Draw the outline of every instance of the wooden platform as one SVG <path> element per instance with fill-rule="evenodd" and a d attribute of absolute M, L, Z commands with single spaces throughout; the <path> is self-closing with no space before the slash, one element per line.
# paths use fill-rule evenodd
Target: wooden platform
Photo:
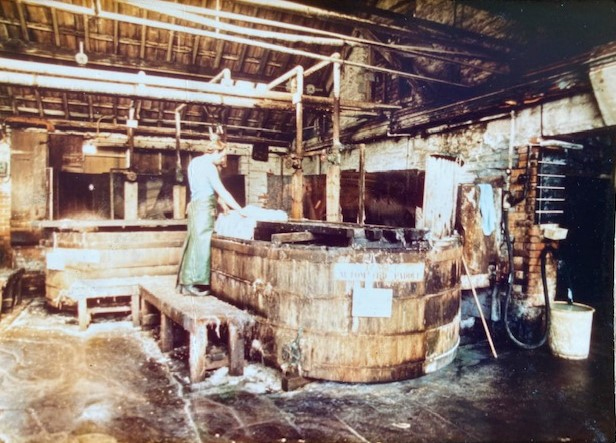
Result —
<path fill-rule="evenodd" d="M 301 221 L 276 222 L 258 221 L 254 233 L 254 239 L 271 242 L 275 244 L 290 243 L 299 243 L 343 247 L 360 246 L 366 248 L 401 248 L 417 250 L 428 250 L 429 246 L 427 238 L 427 231 L 422 229 L 395 227 L 376 225 L 361 225 L 350 223 L 338 223 L 305 220 Z"/>
<path fill-rule="evenodd" d="M 140 316 L 142 320 L 154 309 L 160 312 L 161 321 L 160 342 L 161 351 L 166 352 L 174 348 L 173 322 L 189 333 L 189 362 L 190 378 L 192 382 L 198 382 L 204 380 L 206 370 L 213 369 L 208 363 L 206 353 L 208 342 L 208 328 L 213 328 L 219 333 L 221 326 L 226 326 L 228 331 L 227 344 L 229 371 L 231 375 L 243 375 L 244 359 L 244 334 L 247 326 L 253 324 L 253 319 L 251 315 L 213 296 L 195 297 L 176 293 L 175 286 L 175 278 L 168 278 L 155 281 L 147 281 L 139 285 L 140 309 Z"/>

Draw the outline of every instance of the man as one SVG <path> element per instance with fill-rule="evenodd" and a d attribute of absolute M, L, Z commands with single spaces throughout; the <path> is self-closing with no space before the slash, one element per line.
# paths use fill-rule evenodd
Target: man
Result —
<path fill-rule="evenodd" d="M 211 258 L 211 241 L 216 215 L 216 205 L 218 201 L 226 212 L 229 208 L 235 210 L 243 209 L 224 186 L 220 178 L 218 167 L 224 164 L 226 157 L 226 145 L 218 139 L 218 134 L 210 133 L 211 141 L 203 155 L 192 159 L 188 167 L 188 178 L 190 189 L 191 199 L 188 209 L 188 219 L 187 236 L 178 276 L 179 289 L 182 294 L 196 295 L 196 296 L 209 294 Z"/>

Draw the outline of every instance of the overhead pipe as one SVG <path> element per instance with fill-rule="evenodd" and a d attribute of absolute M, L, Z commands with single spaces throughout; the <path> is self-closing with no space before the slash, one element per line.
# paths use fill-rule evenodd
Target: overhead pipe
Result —
<path fill-rule="evenodd" d="M 214 28 L 218 34 L 222 31 L 228 31 L 249 36 L 298 43 L 312 44 L 322 46 L 342 46 L 346 43 L 341 38 L 326 38 L 295 34 L 289 34 L 278 32 L 244 27 L 235 25 L 217 20 L 211 20 L 189 12 L 185 9 L 169 7 L 169 3 L 155 0 L 149 0 L 146 2 L 131 0 L 120 0 L 121 2 L 162 14 Z"/>
<path fill-rule="evenodd" d="M 296 67 L 283 74 L 277 78 L 268 83 L 266 87 L 267 90 L 271 90 L 277 86 L 294 77 L 298 77 L 301 75 L 303 82 L 303 76 L 304 71 L 302 66 L 296 66 Z M 295 102 L 295 92 L 293 95 L 293 99 Z"/>
<path fill-rule="evenodd" d="M 277 91 L 247 90 L 225 85 L 186 80 L 181 81 L 182 89 L 178 88 L 178 79 L 156 76 L 149 76 L 142 73 L 138 74 L 124 73 L 86 68 L 70 68 L 65 66 L 24 61 L 0 57 L 0 65 L 5 69 L 18 72 L 0 71 L 0 83 L 84 92 L 186 102 L 204 103 L 252 108 L 257 107 L 286 110 L 293 109 L 291 93 Z M 401 106 L 356 101 L 346 101 L 341 104 L 345 110 L 400 110 Z M 332 99 L 328 97 L 304 96 L 303 101 L 311 106 L 331 107 Z"/>
<path fill-rule="evenodd" d="M 224 68 L 221 72 L 212 78 L 209 82 L 210 83 L 215 83 L 222 79 L 221 84 L 226 85 L 224 86 L 229 86 L 229 82 L 231 81 L 231 72 L 229 68 Z"/>
<path fill-rule="evenodd" d="M 51 7 L 68 12 L 105 19 L 124 22 L 177 32 L 208 37 L 214 39 L 218 39 L 246 45 L 259 47 L 271 50 L 320 60 L 335 61 L 331 57 L 320 54 L 265 42 L 257 40 L 224 34 L 163 22 L 104 11 L 100 9 L 96 14 L 94 9 L 51 0 L 21 0 L 22 2 L 47 7 Z M 445 84 L 465 88 L 469 86 L 467 85 L 405 72 L 346 60 L 345 64 L 363 69 L 397 75 L 401 77 Z"/>
<path fill-rule="evenodd" d="M 277 0 L 275 3 L 270 0 L 235 0 L 238 2 L 263 7 L 274 8 L 295 13 L 302 15 L 310 15 L 323 18 L 332 19 L 336 19 L 355 23 L 355 26 L 359 25 L 376 27 L 399 34 L 407 35 L 411 32 L 407 28 L 393 24 L 389 24 L 376 21 L 362 17 L 350 15 L 334 11 L 283 0 Z M 486 39 L 485 36 L 460 29 L 454 29 L 459 33 L 466 33 L 468 37 L 481 41 Z M 438 22 L 429 23 L 434 29 L 429 30 L 437 34 L 444 35 L 443 31 L 436 30 L 434 27 L 439 26 Z M 498 43 L 498 39 L 490 39 L 492 43 Z M 451 32 L 445 25 L 440 25 L 444 29 Z"/>
<path fill-rule="evenodd" d="M 483 58 L 486 56 L 461 51 L 447 50 L 430 46 L 404 45 L 385 43 L 380 41 L 357 37 L 305 26 L 236 13 L 201 7 L 158 0 L 157 3 L 161 4 L 163 9 L 162 13 L 166 13 L 170 9 L 175 9 L 184 12 L 191 12 L 195 14 L 205 15 L 237 21 L 243 21 L 249 23 L 308 33 L 330 37 L 343 40 L 344 44 L 351 46 L 372 46 L 396 52 L 420 55 L 426 57 L 433 57 L 433 54 L 445 54 L 455 56 L 478 58 Z M 473 66 L 482 71 L 487 69 L 479 66 Z M 454 63 L 460 63 L 456 60 L 445 60 Z M 121 2 L 126 0 L 117 0 Z"/>
<path fill-rule="evenodd" d="M 318 63 L 309 68 L 304 70 L 304 78 L 305 78 L 316 72 L 321 69 L 329 65 L 332 62 L 326 61 L 322 61 Z"/>

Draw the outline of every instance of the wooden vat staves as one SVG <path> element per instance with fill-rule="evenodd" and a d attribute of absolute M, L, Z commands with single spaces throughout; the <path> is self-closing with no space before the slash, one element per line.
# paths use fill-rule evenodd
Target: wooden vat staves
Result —
<path fill-rule="evenodd" d="M 284 223 L 259 222 L 253 241 L 215 237 L 212 244 L 212 288 L 219 297 L 252 313 L 256 317 L 255 336 L 260 342 L 266 358 L 280 367 L 295 365 L 304 377 L 349 382 L 382 382 L 416 377 L 433 371 L 452 361 L 459 342 L 461 246 L 458 237 L 449 237 L 430 245 L 423 231 L 359 225 L 293 222 Z M 311 235 L 277 235 L 307 232 Z"/>

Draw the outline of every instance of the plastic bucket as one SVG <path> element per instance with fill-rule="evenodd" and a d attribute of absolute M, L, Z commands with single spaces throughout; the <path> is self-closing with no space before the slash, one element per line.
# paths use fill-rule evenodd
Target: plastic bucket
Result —
<path fill-rule="evenodd" d="M 588 357 L 592 327 L 592 323 L 594 308 L 589 306 L 577 303 L 569 304 L 563 301 L 557 301 L 552 303 L 550 307 L 551 319 L 548 338 L 548 343 L 552 353 L 559 357 L 569 359 L 584 359 Z"/>

